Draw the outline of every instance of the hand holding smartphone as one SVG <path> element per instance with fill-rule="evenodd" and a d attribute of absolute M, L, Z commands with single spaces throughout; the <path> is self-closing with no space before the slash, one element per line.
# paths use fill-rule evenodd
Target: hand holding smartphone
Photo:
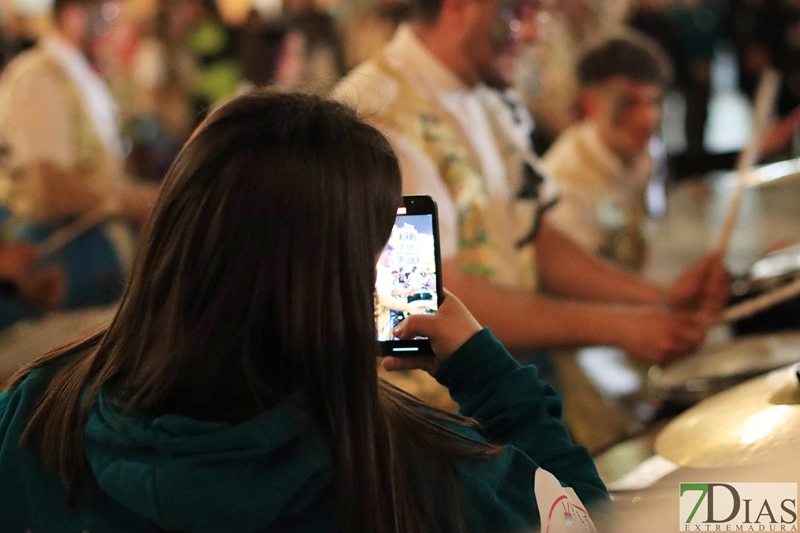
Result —
<path fill-rule="evenodd" d="M 432 314 L 436 312 L 443 299 L 437 210 L 435 202 L 428 196 L 405 196 L 402 206 L 398 207 L 396 220 L 389 241 L 380 256 L 376 268 L 376 300 L 375 313 L 377 338 L 382 348 L 382 355 L 407 356 L 432 355 L 430 342 L 427 338 L 419 337 L 409 340 L 400 340 L 393 336 L 393 329 L 412 314 Z"/>

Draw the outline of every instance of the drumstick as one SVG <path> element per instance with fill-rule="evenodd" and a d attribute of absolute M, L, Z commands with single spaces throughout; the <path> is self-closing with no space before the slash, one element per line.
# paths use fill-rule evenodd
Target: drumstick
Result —
<path fill-rule="evenodd" d="M 730 307 L 725 310 L 719 323 L 725 323 L 740 320 L 754 315 L 784 302 L 792 299 L 800 295 L 800 277 L 792 282 L 784 286 L 762 295 Z"/>
<path fill-rule="evenodd" d="M 113 214 L 113 210 L 108 203 L 104 203 L 85 213 L 71 224 L 54 232 L 48 240 L 42 243 L 37 246 L 37 253 L 39 260 L 53 254 L 84 233 L 103 222 Z"/>
<path fill-rule="evenodd" d="M 746 184 L 745 173 L 756 164 L 759 158 L 761 143 L 775 103 L 780 85 L 781 77 L 777 71 L 771 68 L 762 74 L 755 98 L 753 132 L 750 140 L 741 153 L 737 161 L 736 172 L 737 187 L 730 205 L 716 252 L 722 256 L 726 254 L 740 208 Z"/>

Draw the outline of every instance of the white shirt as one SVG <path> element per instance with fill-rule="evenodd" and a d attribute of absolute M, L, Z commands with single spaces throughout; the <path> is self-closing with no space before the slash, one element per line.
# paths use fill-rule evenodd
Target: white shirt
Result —
<path fill-rule="evenodd" d="M 45 54 L 61 67 L 76 88 L 96 134 L 112 164 L 103 170 L 110 173 L 110 183 L 123 178 L 122 164 L 123 150 L 116 120 L 117 108 L 107 86 L 78 49 L 58 35 L 46 37 L 39 46 L 15 58 L 0 78 L 0 143 L 7 142 L 11 149 L 11 164 L 15 167 L 24 167 L 41 163 L 49 163 L 65 169 L 74 168 L 76 163 L 76 145 L 73 137 L 74 129 L 73 105 L 60 80 L 52 74 L 39 54 Z M 121 263 L 126 269 L 132 263 L 133 243 L 129 228 L 121 224 L 111 223 L 106 225 L 106 234 L 113 243 Z M 26 191 L 35 191 L 37 186 L 34 182 L 24 187 Z"/>
<path fill-rule="evenodd" d="M 72 168 L 75 162 L 75 145 L 72 137 L 73 129 L 72 106 L 59 81 L 42 70 L 17 78 L 13 90 L 3 86 L 5 92 L 0 111 L 3 132 L 13 149 L 12 157 L 15 165 L 25 166 L 39 162 L 48 162 L 64 168 Z M 116 107 L 109 91 L 102 79 L 96 74 L 84 56 L 73 45 L 57 35 L 53 35 L 44 39 L 40 48 L 25 54 L 45 54 L 58 63 L 76 87 L 97 135 L 110 155 L 118 159 L 123 156 L 122 144 L 116 124 Z M 11 69 L 19 68 L 29 58 L 24 55 L 18 58 L 7 67 L 11 76 Z"/>
<path fill-rule="evenodd" d="M 652 171 L 651 160 L 646 150 L 627 165 L 604 144 L 594 124 L 583 122 L 570 128 L 562 134 L 541 160 L 546 170 L 558 183 L 562 193 L 561 201 L 547 216 L 550 222 L 567 234 L 590 253 L 596 253 L 608 241 L 608 232 L 626 225 L 629 217 L 643 218 L 645 214 L 645 190 Z"/>
<path fill-rule="evenodd" d="M 446 112 L 446 118 L 467 152 L 469 159 L 482 176 L 487 188 L 492 216 L 487 222 L 496 244 L 499 260 L 496 282 L 503 285 L 520 286 L 526 273 L 521 273 L 516 244 L 529 230 L 533 219 L 531 203 L 517 201 L 517 193 L 521 178 L 522 160 L 518 154 L 525 153 L 527 157 L 536 157 L 528 150 L 528 135 L 532 127 L 532 120 L 525 110 L 521 109 L 516 123 L 509 107 L 498 92 L 481 85 L 469 87 L 429 52 L 409 26 L 401 26 L 383 52 L 390 66 L 409 80 L 417 89 L 433 97 Z M 397 153 L 402 172 L 404 195 L 430 195 L 437 203 L 439 215 L 442 260 L 454 259 L 458 253 L 458 228 L 457 211 L 448 189 L 431 158 L 408 139 L 394 131 L 386 131 Z M 368 120 L 371 114 L 391 104 L 398 92 L 393 80 L 387 78 L 369 62 L 355 70 L 334 92 L 337 98 L 353 106 Z"/>

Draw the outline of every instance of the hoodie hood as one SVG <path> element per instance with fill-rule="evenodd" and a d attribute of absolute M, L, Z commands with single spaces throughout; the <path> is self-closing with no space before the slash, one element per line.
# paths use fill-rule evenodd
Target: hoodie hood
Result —
<path fill-rule="evenodd" d="M 87 459 L 101 489 L 122 505 L 161 527 L 199 533 L 250 532 L 265 528 L 281 517 L 297 513 L 317 502 L 331 484 L 333 465 L 331 446 L 304 405 L 302 393 L 294 394 L 262 415 L 237 425 L 200 421 L 174 415 L 167 415 L 151 419 L 132 416 L 120 416 L 112 407 L 106 396 L 101 391 L 86 426 L 85 445 Z"/>

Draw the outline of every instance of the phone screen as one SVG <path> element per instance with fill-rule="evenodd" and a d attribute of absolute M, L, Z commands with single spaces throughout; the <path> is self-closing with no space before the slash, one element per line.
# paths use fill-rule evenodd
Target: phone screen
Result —
<path fill-rule="evenodd" d="M 393 335 L 393 329 L 411 314 L 436 313 L 440 300 L 439 293 L 438 258 L 436 238 L 438 234 L 435 213 L 416 213 L 411 202 L 407 200 L 407 207 L 400 208 L 388 242 L 381 254 L 376 269 L 376 307 L 375 311 L 377 339 L 383 342 L 398 341 Z M 414 352 L 425 351 L 423 345 L 414 341 L 405 341 L 409 346 L 403 346 L 396 342 L 390 352 Z"/>

